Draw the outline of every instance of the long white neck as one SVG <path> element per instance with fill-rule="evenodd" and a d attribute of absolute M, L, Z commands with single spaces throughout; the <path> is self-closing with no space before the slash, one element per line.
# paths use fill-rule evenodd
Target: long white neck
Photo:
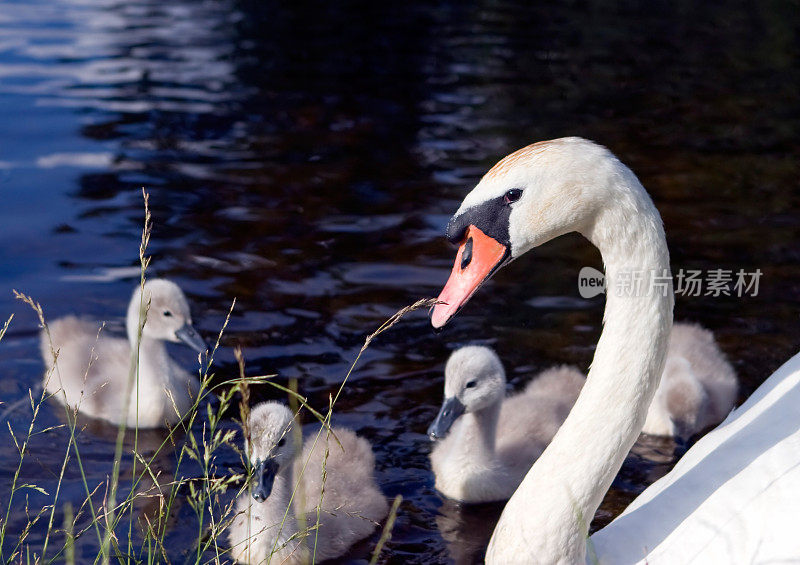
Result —
<path fill-rule="evenodd" d="M 138 388 L 156 387 L 158 392 L 162 391 L 165 385 L 170 379 L 170 363 L 165 341 L 146 336 L 142 331 L 140 336 L 140 326 L 152 312 L 148 311 L 147 304 L 142 302 L 141 290 L 137 288 L 134 293 L 128 307 L 126 319 L 126 331 L 133 355 L 138 346 Z"/>
<path fill-rule="evenodd" d="M 139 365 L 139 384 L 140 388 L 148 386 L 156 386 L 162 391 L 165 383 L 169 382 L 171 374 L 170 373 L 169 357 L 165 342 L 161 340 L 146 337 L 142 337 L 139 347 L 138 361 Z M 137 345 L 132 342 L 131 347 L 133 348 Z"/>
<path fill-rule="evenodd" d="M 147 304 L 142 302 L 141 290 L 137 287 L 128 306 L 126 321 L 126 330 L 131 349 L 132 357 L 138 352 L 137 362 L 138 366 L 138 380 L 133 381 L 141 388 L 155 385 L 159 381 L 166 377 L 158 378 L 168 366 L 168 359 L 165 344 L 161 341 L 148 338 L 141 329 L 141 325 L 149 314 Z"/>
<path fill-rule="evenodd" d="M 282 523 L 291 498 L 293 484 L 292 477 L 292 466 L 288 464 L 285 468 L 281 468 L 275 477 L 269 497 L 264 502 L 254 505 L 258 510 L 263 519 L 265 524 L 271 526 Z M 281 533 L 282 538 L 287 539 L 295 533 L 293 523 L 294 513 L 290 510 L 288 514 L 287 520 Z M 277 529 L 273 532 L 277 535 Z"/>
<path fill-rule="evenodd" d="M 493 461 L 495 457 L 495 447 L 497 427 L 501 404 L 496 403 L 481 410 L 467 413 L 462 416 L 463 424 L 458 427 L 456 442 L 459 451 L 463 452 L 465 457 L 474 464 L 487 464 Z"/>
<path fill-rule="evenodd" d="M 659 382 L 671 329 L 673 300 L 668 253 L 660 217 L 641 185 L 633 177 L 582 232 L 601 252 L 606 268 L 607 293 L 604 326 L 586 382 L 573 409 L 547 449 L 532 467 L 504 510 L 487 550 L 487 563 L 516 563 L 522 556 L 538 563 L 584 563 L 586 556 L 586 542 L 589 525 L 601 501 L 643 426 L 647 410 Z M 641 279 L 641 287 L 627 295 L 625 282 L 629 279 Z"/>
<path fill-rule="evenodd" d="M 172 385 L 172 375 L 168 353 L 164 341 L 144 337 L 139 345 L 138 363 L 132 376 L 134 380 L 130 384 L 127 414 L 127 422 L 129 426 L 151 426 L 163 424 L 165 419 L 171 422 L 175 422 L 177 417 L 175 405 L 181 414 L 187 409 L 187 403 L 184 395 L 179 394 L 181 390 Z M 165 391 L 168 387 L 173 393 L 170 398 Z M 136 345 L 131 343 L 132 349 Z"/>
<path fill-rule="evenodd" d="M 297 534 L 298 529 L 294 514 L 291 509 L 286 513 L 289 506 L 293 486 L 291 464 L 280 469 L 274 480 L 271 492 L 268 498 L 262 502 L 254 502 L 248 495 L 241 505 L 237 506 L 237 511 L 244 511 L 248 518 L 246 525 L 237 531 L 233 543 L 239 553 L 237 561 L 245 563 L 284 563 L 305 562 L 302 558 L 307 552 L 303 543 L 298 547 L 301 538 L 290 541 Z"/>
<path fill-rule="evenodd" d="M 129 342 L 131 343 L 132 348 L 135 347 L 140 331 L 140 327 L 146 320 L 148 315 L 150 314 L 147 301 L 142 298 L 141 288 L 136 288 L 130 301 L 128 306 L 126 318 L 126 330 Z"/>

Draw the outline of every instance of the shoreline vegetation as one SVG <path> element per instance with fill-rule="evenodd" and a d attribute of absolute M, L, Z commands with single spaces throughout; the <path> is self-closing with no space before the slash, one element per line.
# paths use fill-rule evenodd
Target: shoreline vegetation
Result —
<path fill-rule="evenodd" d="M 242 446 L 250 433 L 246 426 L 252 387 L 269 385 L 287 400 L 297 419 L 305 410 L 320 426 L 308 441 L 326 441 L 326 453 L 337 440 L 331 429 L 334 408 L 359 360 L 374 338 L 393 327 L 406 313 L 436 305 L 436 299 L 422 299 L 397 311 L 367 337 L 338 388 L 329 394 L 327 408 L 318 411 L 298 392 L 296 378 L 283 385 L 275 380 L 278 375 L 247 376 L 242 348 L 234 346 L 238 375 L 221 379 L 210 370 L 236 304 L 235 297 L 208 356 L 198 355 L 199 391 L 190 409 L 173 428 L 165 428 L 161 442 L 144 441 L 143 432 L 122 422 L 117 428 L 113 461 L 106 479 L 94 485 L 88 480 L 80 445 L 89 439 L 88 418 L 79 414 L 79 406 L 70 407 L 63 403 L 64 424 L 38 428 L 41 410 L 51 395 L 40 386 L 29 389 L 27 397 L 5 407 L 4 418 L 19 457 L 0 526 L 0 562 L 30 564 L 61 562 L 72 564 L 86 560 L 76 555 L 77 543 L 91 537 L 95 546 L 94 563 L 230 563 L 229 550 L 223 536 L 234 517 L 234 502 L 239 495 L 249 492 L 252 473 Z M 23 463 L 36 455 L 31 446 L 33 438 L 62 427 L 68 435 L 55 489 L 46 490 L 24 476 Z M 180 550 L 180 561 L 167 548 L 166 537 L 174 520 L 174 509 L 185 501 L 192 509 L 197 521 L 195 539 Z M 140 284 L 143 288 L 151 258 L 146 254 L 153 228 L 147 191 L 143 188 L 144 222 L 139 250 Z M 387 520 L 371 539 L 374 545 L 370 563 L 376 563 L 391 533 L 403 496 L 395 496 Z M 137 374 L 138 345 L 150 305 L 143 300 L 140 306 L 137 345 L 133 348 L 127 390 L 130 396 Z M 68 476 L 77 474 L 83 500 L 78 507 L 60 498 Z M 46 336 L 50 336 L 43 308 L 34 298 L 14 289 L 14 296 L 32 308 Z M 20 408 L 17 404 L 28 404 L 32 412 L 26 431 L 15 431 L 8 416 Z M 221 467 L 216 458 L 222 449 L 233 449 L 241 463 L 239 472 Z M 313 558 L 317 529 L 322 518 L 319 500 L 316 523 L 303 525 L 299 535 L 306 537 Z M 37 509 L 28 505 L 31 490 L 49 499 Z M 43 541 L 30 542 L 31 533 L 47 523 Z M 56 362 L 43 379 L 56 378 L 58 352 L 51 347 Z M 0 330 L 0 344 L 13 319 L 11 314 Z M 170 458 L 175 468 L 164 470 L 161 459 Z M 303 442 L 299 425 L 293 441 Z M 235 427 L 229 421 L 238 404 Z M 18 515 L 24 502 L 25 517 L 21 522 Z M 98 340 L 105 328 L 104 324 L 98 327 Z M 284 522 L 291 512 L 291 503 L 284 516 Z"/>

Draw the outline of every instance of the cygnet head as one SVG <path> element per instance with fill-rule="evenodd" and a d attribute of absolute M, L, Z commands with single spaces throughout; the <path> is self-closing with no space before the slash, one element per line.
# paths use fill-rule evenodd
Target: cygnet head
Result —
<path fill-rule="evenodd" d="M 143 303 L 146 307 L 148 299 L 150 303 L 141 337 L 174 342 L 182 342 L 199 353 L 204 353 L 207 349 L 206 345 L 193 326 L 188 302 L 182 290 L 173 282 L 163 279 L 150 279 L 144 285 L 144 300 L 142 300 L 142 287 L 136 286 L 129 304 L 126 323 L 129 339 L 134 342 L 138 333 L 140 308 Z"/>
<path fill-rule="evenodd" d="M 671 356 L 667 358 L 661 380 L 666 384 L 666 409 L 675 427 L 674 432 L 677 437 L 688 439 L 698 431 L 698 421 L 705 414 L 711 410 L 710 401 L 704 388 L 695 375 L 690 362 L 682 356 Z"/>
<path fill-rule="evenodd" d="M 445 437 L 455 421 L 464 413 L 477 412 L 502 402 L 505 395 L 506 379 L 504 369 L 498 356 L 491 348 L 483 346 L 465 346 L 452 353 L 446 364 L 445 371 L 444 401 L 436 418 L 428 430 L 429 437 L 433 440 Z"/>
<path fill-rule="evenodd" d="M 294 420 L 292 413 L 286 406 L 275 402 L 266 402 L 258 405 L 251 410 L 248 420 L 249 440 L 246 445 L 246 451 L 250 462 L 253 467 L 253 483 L 252 494 L 255 500 L 262 502 L 268 498 L 271 493 L 275 477 L 281 469 L 291 465 L 296 455 L 296 447 L 291 435 L 293 430 Z"/>

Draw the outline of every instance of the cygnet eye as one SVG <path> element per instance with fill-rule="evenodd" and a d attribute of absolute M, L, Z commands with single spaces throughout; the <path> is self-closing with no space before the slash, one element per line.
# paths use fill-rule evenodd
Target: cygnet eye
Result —
<path fill-rule="evenodd" d="M 519 200 L 522 194 L 522 189 L 510 189 L 505 193 L 504 198 L 504 203 L 509 204 L 515 202 Z"/>
<path fill-rule="evenodd" d="M 166 317 L 172 317 L 173 314 L 172 313 L 170 310 L 166 310 L 161 314 Z"/>
<path fill-rule="evenodd" d="M 466 382 L 465 388 L 474 388 L 477 384 L 476 380 L 472 380 L 467 383 Z"/>
<path fill-rule="evenodd" d="M 284 437 L 282 437 L 277 444 L 278 447 L 282 447 L 285 443 L 286 442 L 286 438 Z"/>

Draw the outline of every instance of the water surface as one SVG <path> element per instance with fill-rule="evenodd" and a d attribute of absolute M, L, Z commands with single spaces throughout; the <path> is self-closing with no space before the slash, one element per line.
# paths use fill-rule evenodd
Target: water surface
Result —
<path fill-rule="evenodd" d="M 355 2 L 325 6 L 227 0 L 157 2 L 153 0 L 18 0 L 0 6 L 0 179 L 4 241 L 0 249 L 0 316 L 17 315 L 0 347 L 1 400 L 21 399 L 42 375 L 35 316 L 10 293 L 15 288 L 40 300 L 49 319 L 77 311 L 104 320 L 117 331 L 137 275 L 143 185 L 150 193 L 154 218 L 152 275 L 170 277 L 187 289 L 201 333 L 211 340 L 219 330 L 234 296 L 238 300 L 215 365 L 219 378 L 237 374 L 232 347 L 242 345 L 251 374 L 277 373 L 282 384 L 295 377 L 312 404 L 322 407 L 341 381 L 365 336 L 396 310 L 420 297 L 435 296 L 447 277 L 455 252 L 442 237 L 446 220 L 485 170 L 505 154 L 536 140 L 577 134 L 605 144 L 637 173 L 663 214 L 674 269 L 762 269 L 758 297 L 677 297 L 675 319 L 697 321 L 712 329 L 742 378 L 742 399 L 797 349 L 800 214 L 798 16 L 793 2 L 732 7 L 720 2 L 607 6 L 599 1 L 536 8 L 496 1 L 477 4 L 408 2 L 391 7 Z M 534 372 L 560 362 L 587 368 L 601 327 L 603 298 L 579 299 L 576 281 L 581 266 L 602 267 L 598 252 L 576 235 L 555 241 L 504 270 L 480 291 L 443 334 L 434 335 L 424 314 L 413 313 L 369 347 L 339 402 L 337 420 L 374 442 L 378 482 L 387 496 L 404 495 L 403 503 L 383 563 L 478 562 L 502 506 L 461 507 L 436 495 L 427 457 L 431 446 L 424 434 L 440 402 L 443 364 L 452 348 L 471 342 L 492 344 L 505 361 L 513 388 L 520 388 Z M 685 447 L 652 438 L 639 441 L 595 518 L 594 528 L 606 523 L 643 489 L 667 471 Z M 25 480 L 53 489 L 67 443 L 63 427 L 37 436 L 21 473 Z M 97 485 L 109 475 L 115 430 L 97 422 L 78 436 L 89 483 Z M 168 539 L 171 560 L 190 560 L 196 522 L 189 506 L 178 499 Z M 3 509 L 18 457 L 8 434 L 0 442 Z M 83 488 L 73 464 L 67 470 L 60 501 L 81 505 Z M 42 429 L 63 422 L 61 407 L 48 403 L 36 424 Z M 88 534 L 79 539 L 78 556 L 88 561 L 96 550 L 96 538 Z M 15 432 L 24 432 L 30 414 L 22 410 L 10 419 Z M 378 536 L 356 547 L 349 560 L 365 559 Z M 38 526 L 26 539 L 32 551 L 41 547 L 45 529 Z M 282 397 L 266 386 L 253 392 L 256 400 Z M 235 470 L 239 461 L 231 452 L 219 462 Z M 191 366 L 192 353 L 177 348 L 175 355 Z M 169 470 L 175 455 L 169 452 L 160 463 Z M 11 526 L 26 523 L 21 508 Z M 48 499 L 31 492 L 31 505 Z"/>

